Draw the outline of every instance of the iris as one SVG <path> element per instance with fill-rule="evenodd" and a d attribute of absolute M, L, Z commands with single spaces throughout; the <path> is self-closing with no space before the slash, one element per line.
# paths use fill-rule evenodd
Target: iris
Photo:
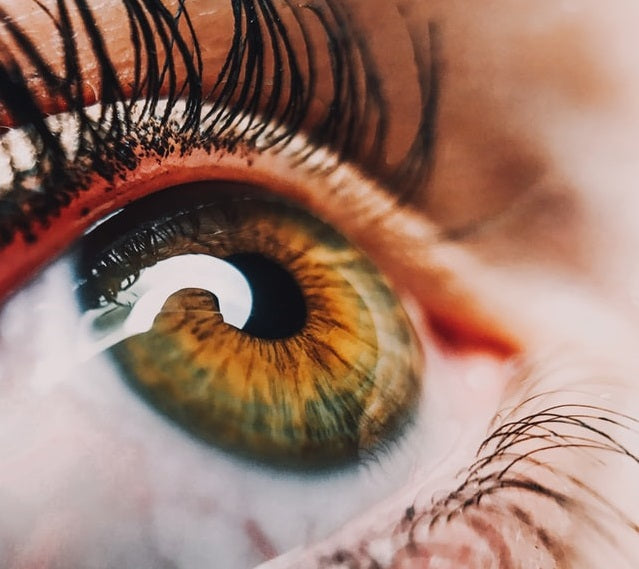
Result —
<path fill-rule="evenodd" d="M 153 407 L 197 437 L 245 457 L 283 467 L 320 468 L 346 464 L 371 455 L 398 436 L 409 421 L 419 396 L 422 358 L 408 318 L 390 286 L 365 255 L 327 225 L 296 206 L 259 197 L 243 187 L 227 184 L 223 193 L 211 182 L 171 189 L 138 202 L 91 232 L 83 243 L 77 269 L 78 297 L 84 311 L 128 316 L 154 289 L 165 290 L 147 329 L 124 336 L 108 349 L 126 381 Z M 243 275 L 249 287 L 244 293 L 239 286 L 224 285 L 227 269 L 221 268 L 204 287 L 196 272 L 176 275 L 176 290 L 170 290 L 172 280 L 166 276 L 145 284 L 143 295 L 135 289 L 155 267 L 177 256 L 187 260 L 181 271 L 188 273 L 190 258 L 220 259 Z M 226 318 L 224 304 L 241 303 L 246 296 L 245 318 Z"/>

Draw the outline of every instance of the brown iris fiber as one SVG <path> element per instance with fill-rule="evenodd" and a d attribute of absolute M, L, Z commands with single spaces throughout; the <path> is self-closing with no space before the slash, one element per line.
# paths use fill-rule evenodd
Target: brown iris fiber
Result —
<path fill-rule="evenodd" d="M 168 298 L 149 332 L 128 338 L 112 349 L 130 384 L 158 409 L 200 438 L 251 457 L 290 465 L 315 466 L 350 460 L 387 442 L 407 420 L 419 395 L 420 356 L 405 314 L 381 276 L 366 258 L 333 230 L 300 210 L 276 202 L 253 200 L 232 200 L 188 211 L 169 220 L 172 236 L 155 247 L 153 263 L 173 255 L 200 253 L 225 258 L 238 253 L 258 253 L 283 267 L 299 285 L 306 305 L 306 319 L 300 330 L 289 337 L 274 339 L 256 337 L 223 322 L 213 290 L 181 289 Z M 142 266 L 153 264 L 142 259 Z"/>

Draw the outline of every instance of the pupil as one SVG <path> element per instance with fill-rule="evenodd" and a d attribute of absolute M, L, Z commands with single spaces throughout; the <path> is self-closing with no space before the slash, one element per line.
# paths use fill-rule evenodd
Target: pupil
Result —
<path fill-rule="evenodd" d="M 307 314 L 305 301 L 300 287 L 292 275 L 279 264 L 258 253 L 240 253 L 229 256 L 224 260 L 240 270 L 250 285 L 253 296 L 253 302 L 250 315 L 242 330 L 247 333 L 263 339 L 283 339 L 293 336 L 303 328 L 306 321 Z"/>

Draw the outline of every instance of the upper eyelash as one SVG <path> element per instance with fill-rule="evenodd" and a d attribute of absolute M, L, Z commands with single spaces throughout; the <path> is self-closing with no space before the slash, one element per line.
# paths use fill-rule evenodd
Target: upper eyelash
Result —
<path fill-rule="evenodd" d="M 437 30 L 431 24 L 428 35 L 409 28 L 418 73 L 422 102 L 420 125 L 412 145 L 399 163 L 390 168 L 384 161 L 390 116 L 375 63 L 351 15 L 335 0 L 299 4 L 291 0 L 285 2 L 287 14 L 268 0 L 231 0 L 234 18 L 232 41 L 224 63 L 210 92 L 202 93 L 204 70 L 198 38 L 184 0 L 180 0 L 177 12 L 173 15 L 160 0 L 121 0 L 127 14 L 133 53 L 133 82 L 127 94 L 108 53 L 102 34 L 87 0 L 57 0 L 58 18 L 35 0 L 48 15 L 64 46 L 64 73 L 58 74 L 17 23 L 0 7 L 0 20 L 17 48 L 16 55 L 0 40 L 0 102 L 12 123 L 22 127 L 35 154 L 34 169 L 24 173 L 12 166 L 12 185 L 0 194 L 0 247 L 9 243 L 18 229 L 29 241 L 34 218 L 43 223 L 69 203 L 95 174 L 109 181 L 137 166 L 140 140 L 131 133 L 149 131 L 153 140 L 145 150 L 161 156 L 167 151 L 169 134 L 179 142 L 181 153 L 205 144 L 233 152 L 239 143 L 251 147 L 282 149 L 303 130 L 308 144 L 297 152 L 301 164 L 319 148 L 329 148 L 340 161 L 350 161 L 391 189 L 401 201 L 425 183 L 431 168 L 438 94 Z M 61 141 L 63 129 L 45 119 L 45 111 L 35 95 L 38 85 L 30 84 L 18 64 L 18 55 L 32 65 L 48 100 L 57 100 L 72 117 L 78 143 L 71 158 Z M 86 35 L 100 72 L 101 99 L 97 119 L 85 109 L 82 68 L 77 49 L 77 34 Z M 311 119 L 308 114 L 318 84 L 316 42 L 318 29 L 331 63 L 332 98 L 323 117 Z M 82 30 L 72 24 L 68 10 L 72 2 L 82 15 Z M 177 68 L 186 69 L 184 81 L 177 82 Z M 290 38 L 294 32 L 303 40 L 297 47 Z M 170 120 L 180 105 L 179 121 Z M 164 88 L 166 100 L 160 106 L 160 93 Z M 263 87 L 267 80 L 272 87 L 268 94 Z M 141 111 L 133 112 L 136 104 L 142 104 Z M 266 68 L 269 57 L 276 64 Z M 158 53 L 163 50 L 164 58 L 161 62 Z"/>

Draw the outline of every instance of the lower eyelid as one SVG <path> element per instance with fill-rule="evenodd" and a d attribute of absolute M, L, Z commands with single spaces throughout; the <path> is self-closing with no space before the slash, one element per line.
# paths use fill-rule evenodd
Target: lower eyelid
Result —
<path fill-rule="evenodd" d="M 457 475 L 417 479 L 396 496 L 390 508 L 382 505 L 369 512 L 366 518 L 349 525 L 338 535 L 310 551 L 289 555 L 260 569 L 279 569 L 302 566 L 316 566 L 326 569 L 342 567 L 346 562 L 356 566 L 380 566 L 395 569 L 420 569 L 424 567 L 501 567 L 508 569 L 532 565 L 542 568 L 569 567 L 595 569 L 612 563 L 615 567 L 635 567 L 637 555 L 632 546 L 637 530 L 633 517 L 635 493 L 626 494 L 624 490 L 632 487 L 636 468 L 635 459 L 627 454 L 639 444 L 639 431 L 634 420 L 612 409 L 620 402 L 602 404 L 601 399 L 571 390 L 543 393 L 496 417 L 496 428 L 478 454 L 473 466 Z M 536 370 L 541 373 L 549 371 L 544 364 Z M 583 370 L 572 370 L 584 380 Z M 581 399 L 583 404 L 565 403 Z M 506 444 L 502 452 L 495 450 Z"/>
<path fill-rule="evenodd" d="M 512 376 L 512 369 L 498 360 L 482 354 L 460 356 L 442 352 L 434 348 L 433 337 L 423 338 L 431 346 L 426 355 L 427 367 L 424 379 L 426 388 L 422 415 L 429 418 L 420 428 L 418 436 L 409 439 L 406 450 L 420 465 L 407 480 L 406 485 L 388 499 L 375 506 L 365 514 L 349 523 L 331 538 L 307 550 L 294 551 L 259 567 L 265 569 L 305 567 L 339 568 L 351 560 L 354 565 L 389 567 L 405 567 L 400 563 L 402 547 L 407 543 L 410 524 L 405 519 L 407 507 L 412 506 L 419 509 L 426 530 L 429 526 L 423 515 L 431 500 L 448 496 L 447 490 L 460 484 L 464 476 L 458 478 L 460 470 L 473 461 L 474 455 L 496 410 L 505 384 Z M 453 546 L 448 544 L 450 533 L 446 532 L 444 520 L 441 538 L 445 543 L 446 556 L 450 557 Z"/>

